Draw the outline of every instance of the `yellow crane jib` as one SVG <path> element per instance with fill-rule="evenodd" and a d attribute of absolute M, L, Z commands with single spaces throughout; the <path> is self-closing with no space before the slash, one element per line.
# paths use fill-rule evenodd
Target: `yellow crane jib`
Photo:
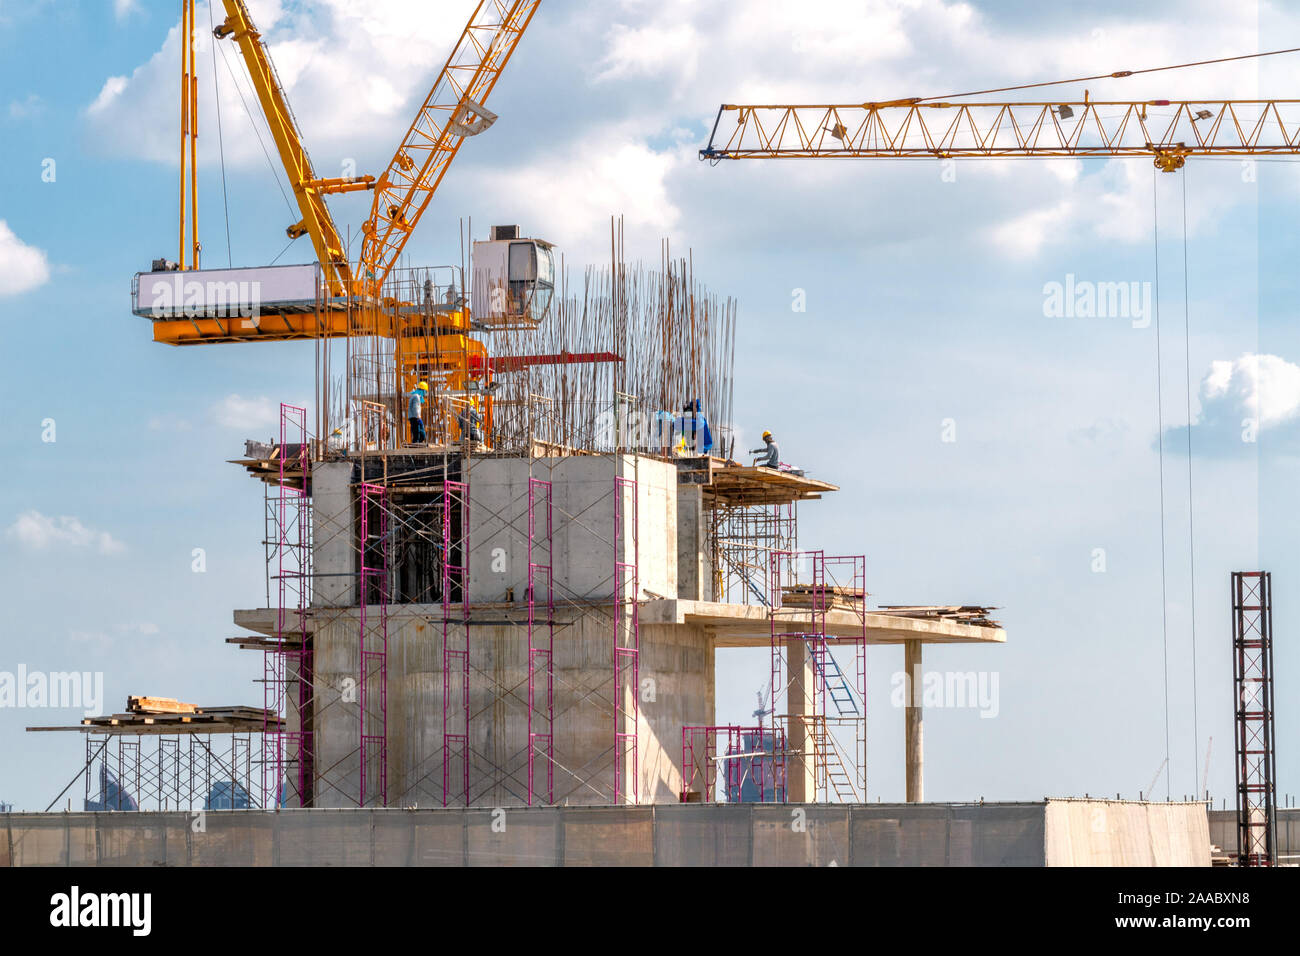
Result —
<path fill-rule="evenodd" d="M 1242 157 L 1300 154 L 1300 99 L 1101 101 L 1084 96 L 1083 101 L 991 102 L 935 102 L 917 98 L 843 105 L 724 105 L 719 109 L 707 146 L 698 153 L 702 160 L 825 158 L 878 159 L 960 159 L 1084 157 L 1147 157 L 1163 172 L 1180 169 L 1188 158 L 1201 156 Z"/>
<path fill-rule="evenodd" d="M 484 106 L 541 0 L 483 0 L 476 8 L 446 62 L 441 73 L 375 187 L 371 213 L 363 229 L 359 271 L 365 283 L 380 287 L 396 262 L 414 226 L 427 207 L 464 140 L 487 129 L 498 118 Z"/>

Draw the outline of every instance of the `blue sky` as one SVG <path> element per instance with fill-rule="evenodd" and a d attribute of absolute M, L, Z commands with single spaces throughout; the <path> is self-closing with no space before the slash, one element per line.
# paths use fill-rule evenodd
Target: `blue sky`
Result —
<path fill-rule="evenodd" d="M 1295 673 L 1296 474 L 1300 411 L 1300 348 L 1294 323 L 1296 164 L 1202 161 L 1156 179 L 1148 161 L 961 164 L 952 183 L 931 163 L 700 164 L 696 159 L 719 102 L 847 102 L 934 94 L 1204 59 L 1292 45 L 1298 16 L 1270 5 L 1193 3 L 1043 5 L 1015 3 L 750 3 L 545 3 L 492 98 L 500 122 L 462 151 L 408 251 L 416 263 L 458 259 L 457 221 L 514 222 L 559 244 L 571 266 L 601 260 L 609 214 L 623 213 L 631 251 L 654 258 L 665 234 L 716 291 L 740 299 L 736 402 L 743 440 L 772 428 L 787 458 L 844 489 L 802 511 L 803 545 L 868 556 L 869 589 L 880 603 L 995 603 L 1009 634 L 1005 647 L 932 649 L 926 668 L 999 673 L 999 716 L 955 709 L 926 715 L 928 799 L 1017 799 L 1144 790 L 1166 755 L 1155 323 L 1136 329 L 1128 318 L 1052 318 L 1043 314 L 1048 282 L 1155 282 L 1152 189 L 1158 190 L 1171 793 L 1193 793 L 1212 736 L 1209 787 L 1218 800 L 1232 792 L 1228 572 L 1261 566 L 1275 572 L 1281 792 L 1300 786 L 1287 754 L 1300 722 L 1284 688 Z M 272 432 L 275 404 L 312 394 L 310 345 L 166 349 L 129 310 L 129 276 L 176 249 L 176 3 L 0 3 L 0 323 L 4 330 L 4 414 L 0 420 L 0 571 L 7 613 L 0 635 L 0 670 L 103 670 L 107 708 L 140 691 L 214 703 L 257 702 L 261 658 L 228 648 L 232 608 L 264 605 L 261 487 L 225 461 Z M 352 160 L 363 173 L 384 164 L 473 4 L 304 2 L 251 2 L 322 176 Z M 290 215 L 218 54 L 233 263 L 265 263 L 281 252 Z M 74 722 L 76 712 L 0 709 L 0 801 L 41 810 L 78 768 L 78 739 L 23 733 L 28 724 Z M 1286 96 L 1293 60 L 1277 59 L 1091 85 L 1094 98 Z M 902 715 L 888 700 L 901 649 L 871 652 L 870 794 L 902 798 Z M 201 229 L 208 266 L 227 262 L 210 44 L 200 30 Z M 718 722 L 745 721 L 766 673 L 766 653 L 721 654 Z M 366 201 L 341 196 L 335 218 L 356 229 Z M 1188 378 L 1192 404 L 1192 527 L 1188 519 Z M 1184 299 L 1182 192 L 1187 177 L 1187 267 Z M 1241 420 L 1260 418 L 1258 442 L 1241 442 Z M 205 549 L 206 572 L 192 571 L 193 549 Z M 307 260 L 302 239 L 281 261 Z M 807 312 L 791 311 L 795 290 L 805 291 Z"/>

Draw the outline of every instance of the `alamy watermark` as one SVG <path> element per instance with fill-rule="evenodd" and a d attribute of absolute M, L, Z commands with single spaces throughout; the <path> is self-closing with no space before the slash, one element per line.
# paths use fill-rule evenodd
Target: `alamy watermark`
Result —
<path fill-rule="evenodd" d="M 243 328 L 256 327 L 261 320 L 261 281 L 230 281 L 186 279 L 181 271 L 154 275 L 140 280 L 149 283 L 151 317 L 158 319 L 173 317 L 198 318 L 244 318 Z"/>
<path fill-rule="evenodd" d="M 1064 282 L 1050 281 L 1043 285 L 1043 315 L 1048 318 L 1114 318 L 1129 319 L 1133 328 L 1141 329 L 1150 326 L 1153 300 L 1151 282 L 1096 282 L 1089 280 L 1078 280 L 1073 273 L 1067 273 Z"/>
<path fill-rule="evenodd" d="M 895 672 L 891 677 L 891 705 L 899 708 L 908 706 L 947 709 L 978 709 L 982 718 L 994 718 L 1000 713 L 999 672 L 930 671 L 923 674 L 918 667 L 910 678 L 906 671 Z"/>
<path fill-rule="evenodd" d="M 80 708 L 87 717 L 102 714 L 104 676 L 102 672 L 55 672 L 29 671 L 25 664 L 20 664 L 16 671 L 0 671 L 0 708 L 64 709 Z"/>

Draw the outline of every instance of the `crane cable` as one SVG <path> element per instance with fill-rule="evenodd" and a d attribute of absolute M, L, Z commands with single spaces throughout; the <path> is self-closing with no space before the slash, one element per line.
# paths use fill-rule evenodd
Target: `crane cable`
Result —
<path fill-rule="evenodd" d="M 1291 53 L 1300 52 L 1300 47 L 1212 59 L 1145 69 L 1116 71 L 1108 73 L 1062 80 L 1033 83 L 961 93 L 954 93 L 943 96 L 933 96 L 916 98 L 916 102 L 924 102 L 957 98 L 1069 84 L 1114 78 L 1125 78 L 1136 75 L 1237 61 Z"/>
<path fill-rule="evenodd" d="M 1182 213 L 1183 235 L 1185 368 L 1187 433 L 1189 557 L 1189 588 L 1192 660 L 1194 752 L 1194 783 L 1201 781 L 1199 759 L 1199 685 L 1197 671 L 1194 510 L 1193 486 L 1192 425 L 1191 409 L 1192 387 L 1190 375 L 1190 312 L 1188 258 L 1187 191 L 1187 166 L 1181 172 L 1182 186 Z M 1198 799 L 1204 795 L 1197 793 Z"/>
<path fill-rule="evenodd" d="M 1195 564 L 1194 504 L 1190 358 L 1189 239 L 1187 220 L 1187 172 L 1184 166 L 1181 187 L 1184 281 L 1184 345 L 1187 433 L 1190 623 L 1191 634 L 1194 773 L 1194 783 L 1200 779 L 1199 752 L 1199 686 L 1197 662 Z M 1162 361 L 1159 294 L 1158 179 L 1157 171 L 1153 169 L 1153 229 L 1155 264 L 1155 310 L 1157 365 L 1157 400 L 1161 543 L 1162 640 L 1164 663 L 1164 695 L 1166 760 L 1170 753 L 1167 588 L 1166 506 L 1164 496 Z M 1171 795 L 1172 771 L 1166 778 L 1167 800 Z"/>
<path fill-rule="evenodd" d="M 1168 643 L 1167 588 L 1165 508 L 1163 458 L 1163 430 L 1162 365 L 1159 287 L 1158 185 L 1158 171 L 1153 166 L 1153 238 L 1155 269 L 1154 293 L 1155 304 L 1158 442 L 1160 521 L 1161 609 L 1162 627 L 1165 751 L 1165 762 L 1169 765 L 1170 751 Z M 1172 765 L 1166 779 L 1167 800 L 1171 798 Z"/>
<path fill-rule="evenodd" d="M 293 204 L 289 199 L 274 162 L 271 158 L 258 126 L 254 117 L 254 112 L 250 110 L 237 76 L 231 65 L 223 47 L 221 53 L 222 58 L 232 79 L 235 89 L 264 154 L 273 177 L 291 215 L 299 215 Z M 214 47 L 220 48 L 220 44 L 214 44 Z"/>
<path fill-rule="evenodd" d="M 228 254 L 228 268 L 233 266 L 230 230 L 230 224 L 224 148 L 223 126 L 221 115 L 221 101 L 218 81 L 219 77 L 216 62 L 216 45 L 213 6 L 210 1 L 209 5 L 209 15 L 213 38 L 211 42 L 212 50 L 214 88 L 214 98 L 216 106 L 217 125 L 222 182 L 222 192 L 225 217 L 225 226 Z"/>

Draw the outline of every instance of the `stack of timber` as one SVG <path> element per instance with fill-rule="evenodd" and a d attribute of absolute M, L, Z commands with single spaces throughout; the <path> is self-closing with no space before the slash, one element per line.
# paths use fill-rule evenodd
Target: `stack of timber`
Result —
<path fill-rule="evenodd" d="M 900 617 L 940 620 L 948 620 L 963 624 L 994 628 L 1001 628 L 1000 623 L 987 617 L 997 607 L 969 606 L 889 606 L 883 605 L 878 608 L 880 613 Z"/>
<path fill-rule="evenodd" d="M 828 585 L 817 587 L 810 585 L 790 585 L 782 588 L 782 606 L 823 610 L 848 610 L 861 613 L 863 607 L 863 601 L 868 592 L 857 589 Z"/>
<path fill-rule="evenodd" d="M 302 487 L 305 479 L 302 466 L 304 448 L 301 443 L 287 443 L 282 446 L 278 443 L 245 441 L 245 458 L 229 460 L 229 462 L 244 467 L 250 476 L 269 483 L 278 483 L 283 459 L 285 481 L 292 487 Z"/>
<path fill-rule="evenodd" d="M 27 727 L 29 731 L 76 731 L 116 734 L 191 734 L 276 732 L 282 730 L 283 720 L 271 710 L 243 705 L 204 707 L 186 704 L 173 699 L 132 696 L 128 698 L 127 710 L 121 713 L 83 718 L 77 726 Z"/>

